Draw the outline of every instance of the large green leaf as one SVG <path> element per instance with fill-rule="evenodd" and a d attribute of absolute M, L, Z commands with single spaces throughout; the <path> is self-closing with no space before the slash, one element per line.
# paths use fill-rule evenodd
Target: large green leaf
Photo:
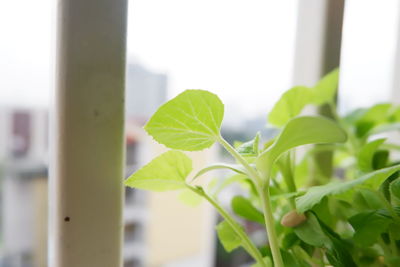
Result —
<path fill-rule="evenodd" d="M 321 201 L 325 197 L 331 195 L 337 195 L 345 192 L 349 190 L 358 185 L 364 184 L 368 185 L 372 188 L 376 189 L 385 179 L 400 169 L 400 165 L 394 166 L 378 170 L 364 175 L 354 180 L 349 181 L 345 182 L 333 182 L 325 185 L 312 187 L 303 195 L 297 198 L 296 199 L 296 207 L 299 212 L 304 212 L 311 209 L 315 205 Z"/>
<path fill-rule="evenodd" d="M 334 100 L 338 86 L 339 80 L 339 69 L 335 69 L 323 77 L 316 85 L 313 89 L 313 103 L 319 105 L 330 102 L 334 102 Z"/>
<path fill-rule="evenodd" d="M 357 160 L 358 166 L 360 170 L 366 172 L 374 170 L 373 165 L 373 159 L 374 155 L 380 146 L 380 145 L 384 143 L 386 139 L 382 138 L 383 139 L 378 139 L 370 142 L 363 146 L 358 155 Z"/>
<path fill-rule="evenodd" d="M 236 196 L 232 199 L 231 204 L 232 210 L 239 216 L 254 222 L 257 222 L 263 225 L 265 224 L 263 213 L 261 213 L 258 209 L 254 207 L 250 201 L 242 196 Z"/>
<path fill-rule="evenodd" d="M 229 252 L 237 248 L 242 244 L 242 240 L 240 236 L 236 234 L 236 233 L 229 223 L 225 221 L 220 222 L 216 227 L 218 237 L 226 251 Z"/>
<path fill-rule="evenodd" d="M 189 151 L 195 151 L 204 149 L 209 147 L 215 142 L 218 137 L 224 113 L 224 106 L 220 99 L 216 95 L 204 90 L 186 90 L 160 107 L 145 126 L 146 131 L 158 142 L 170 148 Z"/>
<path fill-rule="evenodd" d="M 162 154 L 154 159 L 149 163 L 137 171 L 125 180 L 125 185 L 131 187 L 154 191 L 165 191 L 186 188 L 185 183 L 186 178 L 192 170 L 192 164 L 191 159 L 182 152 L 172 150 Z"/>
<path fill-rule="evenodd" d="M 271 166 L 280 155 L 291 149 L 302 145 L 311 144 L 317 144 L 341 142 L 346 142 L 346 134 L 340 126 L 332 120 L 318 116 L 300 116 L 302 117 L 297 117 L 289 121 L 275 141 L 272 145 L 259 156 L 256 162 L 256 165 L 259 170 L 266 172 L 270 170 Z"/>
<path fill-rule="evenodd" d="M 373 210 L 359 213 L 349 219 L 350 224 L 351 224 L 355 231 L 353 238 L 356 243 L 362 246 L 367 247 L 375 243 L 379 237 L 381 233 L 386 232 L 389 226 L 393 221 L 386 211 L 380 210 Z"/>
<path fill-rule="evenodd" d="M 309 104 L 313 104 L 320 105 L 326 103 L 334 102 L 339 80 L 339 70 L 335 69 L 322 78 L 313 88 L 302 86 L 297 86 L 292 88 L 284 93 L 279 100 L 278 100 L 269 114 L 268 119 L 268 123 L 280 127 L 284 126 L 289 120 L 299 115 L 305 106 Z"/>
<path fill-rule="evenodd" d="M 291 119 L 300 114 L 303 109 L 305 105 L 309 104 L 312 98 L 312 92 L 310 88 L 302 86 L 298 86 L 292 88 L 284 93 L 278 101 L 270 112 L 268 118 L 268 123 L 279 127 L 283 126 Z"/>

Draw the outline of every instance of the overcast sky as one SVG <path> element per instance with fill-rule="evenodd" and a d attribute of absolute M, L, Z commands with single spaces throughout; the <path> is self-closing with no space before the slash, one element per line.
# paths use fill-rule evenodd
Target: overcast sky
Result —
<path fill-rule="evenodd" d="M 228 111 L 248 116 L 264 113 L 269 109 L 283 91 L 289 88 L 291 84 L 297 0 L 277 1 L 273 0 L 130 0 L 128 29 L 128 60 L 136 60 L 149 68 L 170 75 L 169 96 L 173 96 L 185 89 L 192 88 L 207 89 L 218 93 L 227 105 Z M 33 1 L 29 0 L 3 0 L 0 5 L 0 105 L 37 106 L 46 107 L 50 99 L 54 37 L 54 0 Z M 346 105 L 368 105 L 371 101 L 388 99 L 392 74 L 393 56 L 396 38 L 398 5 L 396 0 L 353 0 L 348 2 L 346 13 L 341 86 L 347 99 Z M 355 99 L 354 94 L 364 95 Z M 367 90 L 369 97 L 365 96 Z"/>

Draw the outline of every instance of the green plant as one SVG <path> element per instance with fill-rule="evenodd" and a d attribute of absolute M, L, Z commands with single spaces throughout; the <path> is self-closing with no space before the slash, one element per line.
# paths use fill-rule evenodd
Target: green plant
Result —
<path fill-rule="evenodd" d="M 129 177 L 125 182 L 126 186 L 153 191 L 184 190 L 186 194 L 198 195 L 212 204 L 224 219 L 216 228 L 218 236 L 225 249 L 229 252 L 239 247 L 245 249 L 255 262 L 255 266 L 384 266 L 400 266 L 399 248 L 400 238 L 400 181 L 399 177 L 400 165 L 393 161 L 392 156 L 400 147 L 382 138 L 377 139 L 377 135 L 400 128 L 400 107 L 389 104 L 379 104 L 367 109 L 360 109 L 340 118 L 336 111 L 335 98 L 339 72 L 335 69 L 312 88 L 301 86 L 292 88 L 283 95 L 269 114 L 268 122 L 281 130 L 276 137 L 261 144 L 261 138 L 258 133 L 253 139 L 233 147 L 221 136 L 220 129 L 224 113 L 224 105 L 216 95 L 204 90 L 187 90 L 161 106 L 146 124 L 145 129 L 156 141 L 172 149 L 157 157 Z M 191 159 L 181 151 L 198 151 L 209 147 L 217 142 L 230 153 L 237 164 L 220 163 L 208 166 L 193 175 Z M 233 183 L 241 183 L 247 192 L 247 197 L 235 196 L 231 203 L 232 213 L 220 205 L 217 198 L 219 191 Z M 264 225 L 269 244 L 257 248 L 238 218 Z M 227 169 L 235 174 L 212 186 L 206 187 L 195 185 L 197 177 L 217 169 Z M 334 119 L 319 116 L 299 116 L 306 105 L 329 106 Z M 324 164 L 319 159 L 324 152 L 333 155 L 331 164 Z M 296 147 L 310 144 L 299 152 Z"/>

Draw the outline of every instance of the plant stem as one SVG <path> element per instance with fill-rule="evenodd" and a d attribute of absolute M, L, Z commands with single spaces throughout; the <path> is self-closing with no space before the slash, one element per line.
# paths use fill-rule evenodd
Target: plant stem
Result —
<path fill-rule="evenodd" d="M 267 186 L 265 190 L 261 189 L 259 192 L 261 199 L 264 216 L 267 234 L 268 234 L 268 238 L 273 258 L 274 264 L 275 267 L 284 267 L 283 261 L 282 258 L 280 251 L 278 240 L 276 233 L 272 211 L 271 202 L 269 198 L 269 187 Z"/>
<path fill-rule="evenodd" d="M 220 136 L 217 141 L 236 159 L 239 163 L 243 165 L 251 179 L 258 185 L 259 184 L 261 184 L 261 180 L 258 174 L 254 168 L 250 166 L 250 165 L 234 148 L 221 136 Z"/>
<path fill-rule="evenodd" d="M 353 154 L 357 153 L 358 143 L 357 139 L 354 135 L 354 133 L 350 131 L 346 125 L 344 124 L 337 111 L 336 103 L 332 102 L 331 102 L 327 104 L 330 106 L 334 120 L 338 122 L 341 127 L 346 131 L 348 137 L 349 143 L 349 151 Z"/>
<path fill-rule="evenodd" d="M 232 228 L 235 232 L 243 241 L 243 246 L 248 253 L 253 257 L 260 266 L 267 267 L 260 252 L 250 239 L 239 223 L 237 223 L 227 211 L 222 207 L 200 187 L 195 187 L 188 185 L 186 186 L 195 193 L 204 198 L 214 207 Z"/>
<path fill-rule="evenodd" d="M 292 159 L 291 155 L 293 154 L 291 152 L 287 152 L 287 154 L 283 155 L 280 160 L 278 160 L 276 164 L 277 164 L 279 168 L 287 187 L 289 193 L 296 192 L 297 192 L 296 185 L 294 179 L 294 175 L 292 165 Z M 288 201 L 292 209 L 296 209 L 295 201 L 294 197 L 289 197 Z"/>
<path fill-rule="evenodd" d="M 273 218 L 271 204 L 269 196 L 269 174 L 267 181 L 265 185 L 265 191 L 264 188 L 263 183 L 261 178 L 255 169 L 252 168 L 249 164 L 229 143 L 221 136 L 218 140 L 221 144 L 237 161 L 243 165 L 248 172 L 248 174 L 255 183 L 261 200 L 264 216 L 266 229 L 268 236 L 269 243 L 271 248 L 274 264 L 275 267 L 284 267 L 282 257 L 280 251 L 278 240 L 275 229 L 274 224 L 274 220 Z"/>

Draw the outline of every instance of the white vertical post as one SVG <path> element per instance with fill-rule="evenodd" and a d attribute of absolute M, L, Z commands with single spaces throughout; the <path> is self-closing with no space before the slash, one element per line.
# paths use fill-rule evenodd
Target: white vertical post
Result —
<path fill-rule="evenodd" d="M 344 0 L 299 0 L 296 42 L 293 81 L 294 85 L 314 86 L 321 77 L 330 71 L 339 66 L 340 59 L 342 30 L 344 7 Z M 319 168 L 315 168 L 315 172 L 326 177 L 331 177 L 333 169 L 332 166 L 332 158 L 333 154 L 330 152 L 321 152 L 315 155 L 316 166 L 320 166 Z M 328 116 L 332 116 L 332 112 L 330 107 L 326 105 L 319 108 L 318 113 Z"/>
<path fill-rule="evenodd" d="M 400 104 L 400 4 L 398 4 L 397 19 L 398 20 L 397 27 L 397 42 L 395 50 L 395 55 L 394 68 L 392 74 L 393 79 L 391 97 L 391 101 L 397 104 Z"/>
<path fill-rule="evenodd" d="M 395 104 L 400 104 L 400 4 L 398 3 L 397 2 L 398 7 L 397 8 L 397 21 L 398 19 L 397 28 L 397 38 L 395 50 L 394 64 L 392 74 L 392 92 L 390 92 L 390 97 L 389 101 Z M 398 144 L 400 144 L 400 135 L 397 131 L 395 132 L 390 132 L 389 134 L 389 138 L 390 142 Z M 400 153 L 394 153 L 394 157 L 399 158 L 400 157 Z"/>
<path fill-rule="evenodd" d="M 122 265 L 123 197 L 123 187 L 122 183 L 124 160 L 123 152 L 124 140 L 124 90 L 127 0 L 58 0 L 58 11 L 56 97 L 53 119 L 52 151 L 50 155 L 52 159 L 50 189 L 50 238 L 49 267 L 117 267 Z"/>
<path fill-rule="evenodd" d="M 295 56 L 293 79 L 294 85 L 300 85 L 313 86 L 323 75 L 339 66 L 340 58 L 341 40 L 344 6 L 344 0 L 299 0 L 298 7 L 297 34 L 296 33 Z"/>

